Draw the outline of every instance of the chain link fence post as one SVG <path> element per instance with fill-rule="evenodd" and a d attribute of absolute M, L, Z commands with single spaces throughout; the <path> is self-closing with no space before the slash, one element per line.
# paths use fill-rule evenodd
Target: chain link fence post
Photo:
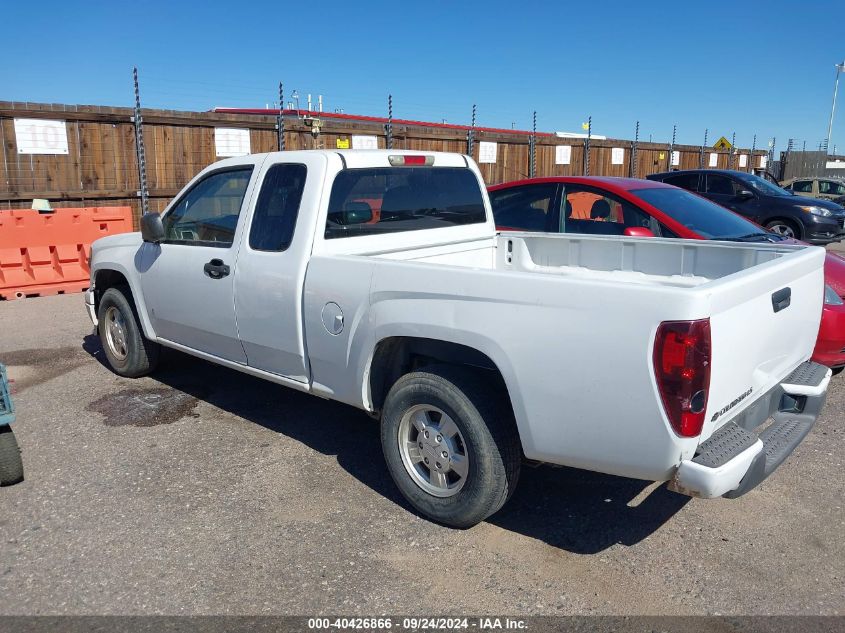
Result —
<path fill-rule="evenodd" d="M 750 161 L 751 163 L 751 173 L 754 173 L 754 153 L 756 149 L 756 134 L 752 136 L 754 137 L 753 138 Z"/>
<path fill-rule="evenodd" d="M 473 104 L 472 109 L 472 113 L 471 126 L 467 133 L 467 155 L 471 157 L 473 153 L 474 149 L 474 140 L 476 121 L 476 106 L 477 105 Z"/>
<path fill-rule="evenodd" d="M 699 169 L 704 168 L 704 155 L 705 147 L 707 146 L 709 129 L 705 129 L 704 140 L 702 145 L 700 149 L 699 164 Z"/>
<path fill-rule="evenodd" d="M 667 171 L 672 171 L 672 164 L 675 142 L 676 144 L 676 137 L 677 125 L 674 123 L 671 142 L 669 146 L 668 162 L 667 167 Z"/>
<path fill-rule="evenodd" d="M 535 110 L 533 113 L 533 119 L 532 134 L 529 140 L 529 177 L 534 178 L 536 174 L 536 124 L 537 114 Z"/>
<path fill-rule="evenodd" d="M 630 177 L 637 178 L 637 172 L 638 150 L 638 146 L 639 130 L 640 124 L 637 120 L 635 128 L 635 135 L 631 150 Z"/>
<path fill-rule="evenodd" d="M 285 140 L 284 117 L 284 100 L 283 83 L 279 82 L 279 107 L 277 119 L 278 147 L 279 151 L 285 151 Z"/>
<path fill-rule="evenodd" d="M 386 125 L 386 149 L 393 149 L 393 131 L 392 126 L 393 114 L 392 99 L 392 95 L 388 95 L 388 121 Z"/>
<path fill-rule="evenodd" d="M 139 174 L 139 194 L 141 198 L 141 211 L 142 215 L 149 213 L 149 197 L 147 185 L 145 153 L 143 134 L 143 126 L 138 75 L 138 71 L 137 67 L 133 67 L 133 78 L 135 103 L 133 120 L 135 129 L 136 149 L 136 157 Z"/>
<path fill-rule="evenodd" d="M 590 170 L 590 151 L 591 129 L 591 116 L 589 116 L 587 124 L 587 136 L 585 140 L 584 151 L 584 156 L 583 175 L 589 176 Z"/>
<path fill-rule="evenodd" d="M 729 156 L 729 167 L 732 171 L 735 166 L 735 158 L 736 154 L 735 141 L 736 134 L 735 131 L 732 133 L 731 146 Z"/>

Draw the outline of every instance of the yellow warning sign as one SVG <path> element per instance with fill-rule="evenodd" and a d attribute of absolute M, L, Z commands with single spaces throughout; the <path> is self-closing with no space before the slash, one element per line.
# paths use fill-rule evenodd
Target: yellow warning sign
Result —
<path fill-rule="evenodd" d="M 664 152 L 660 152 L 659 155 L 659 160 L 664 160 L 665 158 L 665 154 Z"/>
<path fill-rule="evenodd" d="M 337 138 L 336 143 L 336 148 L 339 149 L 349 149 L 350 147 L 350 140 L 347 138 Z"/>
<path fill-rule="evenodd" d="M 732 144 L 723 136 L 713 145 L 714 149 L 721 150 L 728 150 L 732 148 Z"/>

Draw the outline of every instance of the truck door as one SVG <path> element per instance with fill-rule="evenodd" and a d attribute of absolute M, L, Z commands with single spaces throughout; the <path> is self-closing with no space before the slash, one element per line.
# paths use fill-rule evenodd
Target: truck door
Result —
<path fill-rule="evenodd" d="M 282 158 L 291 162 L 269 159 L 261 169 L 261 186 L 239 254 L 235 275 L 235 309 L 241 342 L 246 353 L 249 366 L 301 382 L 308 382 L 310 378 L 302 319 L 303 286 L 313 241 L 314 219 L 320 204 L 322 176 L 325 172 L 327 160 L 325 156 L 296 153 Z"/>
<path fill-rule="evenodd" d="M 246 363 L 246 356 L 239 340 L 234 310 L 233 273 L 237 248 L 241 210 L 245 207 L 253 178 L 254 165 L 247 164 L 213 171 L 199 180 L 170 207 L 162 219 L 166 239 L 160 244 L 145 243 L 139 252 L 137 265 L 147 309 L 158 337 L 230 361 Z"/>

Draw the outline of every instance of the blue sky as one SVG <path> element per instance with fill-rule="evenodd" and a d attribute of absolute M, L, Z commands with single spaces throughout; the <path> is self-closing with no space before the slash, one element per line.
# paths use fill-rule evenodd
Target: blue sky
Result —
<path fill-rule="evenodd" d="M 137 2 L 137 12 L 126 2 L 9 2 L 4 8 L 4 55 L 0 65 L 0 100 L 116 105 L 132 104 L 131 67 L 139 66 L 144 106 L 204 110 L 217 106 L 260 107 L 276 99 L 278 80 L 284 81 L 287 96 L 296 88 L 304 105 L 306 93 L 323 94 L 325 109 L 364 114 L 386 114 L 386 96 L 393 93 L 395 117 L 469 123 L 472 104 L 478 104 L 478 125 L 530 129 L 532 110 L 538 111 L 538 130 L 576 130 L 592 114 L 595 133 L 631 139 L 638 119 L 643 140 L 667 141 L 677 123 L 679 143 L 700 144 L 708 127 L 710 142 L 736 132 L 738 145 L 749 146 L 755 133 L 759 148 L 775 136 L 780 150 L 790 136 L 815 146 L 826 137 L 836 64 L 845 58 L 845 30 L 839 2 L 566 2 L 368 2 L 202 2 Z M 845 77 L 831 142 L 845 153 Z"/>

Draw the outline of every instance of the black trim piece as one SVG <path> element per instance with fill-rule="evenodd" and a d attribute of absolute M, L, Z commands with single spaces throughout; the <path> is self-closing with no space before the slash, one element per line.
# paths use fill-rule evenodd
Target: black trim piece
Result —
<path fill-rule="evenodd" d="M 346 161 L 344 155 L 339 152 L 337 152 L 337 154 L 340 158 L 342 162 L 343 166 L 343 170 L 348 169 Z"/>

